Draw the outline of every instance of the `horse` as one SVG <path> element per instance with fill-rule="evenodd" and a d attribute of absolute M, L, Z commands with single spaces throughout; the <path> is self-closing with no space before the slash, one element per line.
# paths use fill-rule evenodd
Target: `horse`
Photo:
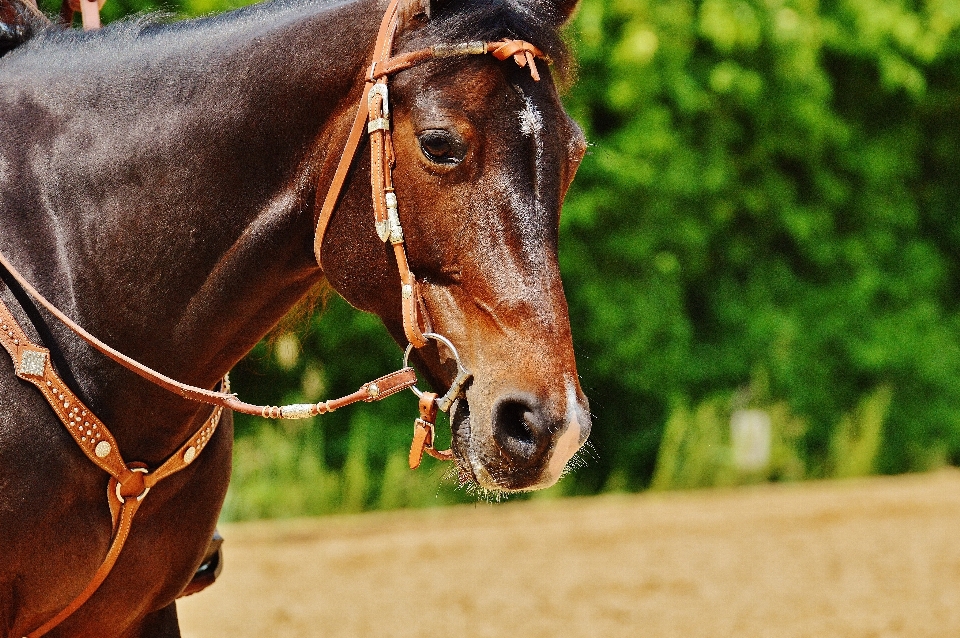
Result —
<path fill-rule="evenodd" d="M 370 55 L 386 5 L 380 0 L 277 0 L 212 17 L 166 24 L 145 16 L 84 33 L 45 26 L 27 16 L 26 36 L 0 58 L 0 253 L 57 308 L 111 346 L 171 378 L 210 389 L 311 290 L 324 281 L 356 308 L 376 314 L 400 346 L 409 341 L 396 251 L 380 238 L 371 211 L 370 164 L 340 159 L 371 71 Z M 535 61 L 540 81 L 519 65 L 479 55 L 435 58 L 394 74 L 390 88 L 395 195 L 425 327 L 456 345 L 456 357 L 434 339 L 413 349 L 412 359 L 429 384 L 442 393 L 454 383 L 459 359 L 472 376 L 451 408 L 452 450 L 460 475 L 489 491 L 522 491 L 553 485 L 591 431 L 588 403 L 579 383 L 557 254 L 559 216 L 563 199 L 585 151 L 584 135 L 561 106 L 557 86 L 570 64 L 559 31 L 576 7 L 576 0 L 418 0 L 404 3 L 396 18 L 395 54 L 474 41 L 524 40 L 544 54 Z M 12 361 L 0 353 L 0 630 L 7 636 L 26 636 L 63 609 L 87 585 L 111 544 L 111 514 L 104 500 L 106 477 L 82 452 L 38 391 L 18 378 Z M 93 595 L 47 636 L 178 637 L 175 601 L 201 563 L 225 496 L 231 465 L 232 419 L 226 410 L 201 456 L 153 488 L 142 504 L 116 565 Z M 0 298 L 31 340 L 44 345 L 64 384 L 110 428 L 123 456 L 156 468 L 211 417 L 211 407 L 189 401 L 132 373 L 89 345 L 42 307 L 6 269 L 0 268 Z M 343 163 L 349 168 L 322 240 L 315 243 L 315 224 L 325 195 Z"/>

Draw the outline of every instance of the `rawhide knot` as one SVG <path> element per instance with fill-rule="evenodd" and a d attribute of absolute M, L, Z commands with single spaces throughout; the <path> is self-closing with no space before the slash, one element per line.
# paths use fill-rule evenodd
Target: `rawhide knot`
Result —
<path fill-rule="evenodd" d="M 530 72 L 534 81 L 539 81 L 540 77 L 535 62 L 535 58 L 546 58 L 542 51 L 530 43 L 522 40 L 517 40 L 505 39 L 499 42 L 488 43 L 487 47 L 490 53 L 500 61 L 504 61 L 511 57 L 521 68 L 529 65 Z"/>

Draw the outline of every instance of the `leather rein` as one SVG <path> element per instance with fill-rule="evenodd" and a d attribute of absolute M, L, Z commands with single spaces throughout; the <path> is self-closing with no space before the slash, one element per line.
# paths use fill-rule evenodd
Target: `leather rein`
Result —
<path fill-rule="evenodd" d="M 419 396 L 420 416 L 416 421 L 408 465 L 416 469 L 424 452 L 442 460 L 453 460 L 452 452 L 434 449 L 434 425 L 438 410 L 447 412 L 471 378 L 453 344 L 441 335 L 431 332 L 417 280 L 408 263 L 392 175 L 395 158 L 390 130 L 389 76 L 435 58 L 491 54 L 500 61 L 512 58 L 521 67 L 528 67 L 534 80 L 540 81 L 535 58 L 547 59 L 539 49 L 522 39 L 442 45 L 393 56 L 392 47 L 399 24 L 399 0 L 391 0 L 382 20 L 357 113 L 328 191 L 319 206 L 314 243 L 315 257 L 321 266 L 321 251 L 326 231 L 343 189 L 365 128 L 370 138 L 372 199 L 377 232 L 381 240 L 392 245 L 400 276 L 404 332 L 409 342 L 402 369 L 367 383 L 350 395 L 313 404 L 259 406 L 246 403 L 230 392 L 228 378 L 224 376 L 219 392 L 179 382 L 150 368 L 107 345 L 75 323 L 34 288 L 0 252 L 0 263 L 29 295 L 93 348 L 145 379 L 184 398 L 214 406 L 214 410 L 197 432 L 185 441 L 178 450 L 156 469 L 151 470 L 143 463 L 125 461 L 111 432 L 58 376 L 51 363 L 49 350 L 32 342 L 0 299 L 0 344 L 12 358 L 17 376 L 37 387 L 87 458 L 109 475 L 107 497 L 113 521 L 113 533 L 107 555 L 85 588 L 62 611 L 23 638 L 39 638 L 61 623 L 84 604 L 109 575 L 129 535 L 133 517 L 153 485 L 190 465 L 210 441 L 225 409 L 266 418 L 295 419 L 313 417 L 359 401 L 374 402 L 410 387 Z M 444 397 L 416 389 L 416 373 L 407 364 L 412 349 L 422 347 L 431 339 L 450 349 L 458 365 L 458 373 Z M 78 0 L 86 29 L 99 27 L 99 0 Z"/>

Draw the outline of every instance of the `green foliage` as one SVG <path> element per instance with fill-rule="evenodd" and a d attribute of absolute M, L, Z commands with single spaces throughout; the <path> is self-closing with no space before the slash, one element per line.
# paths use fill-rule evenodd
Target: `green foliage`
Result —
<path fill-rule="evenodd" d="M 869 475 L 876 471 L 882 434 L 892 397 L 892 389 L 885 385 L 866 395 L 855 408 L 842 414 L 832 430 L 829 454 L 823 465 L 806 468 L 802 454 L 802 439 L 809 426 L 804 419 L 792 413 L 787 403 L 781 400 L 771 404 L 761 383 L 758 399 L 751 400 L 752 411 L 763 415 L 770 428 L 770 441 L 768 461 L 758 468 L 738 468 L 734 456 L 731 426 L 735 412 L 744 408 L 736 404 L 744 398 L 739 392 L 730 397 L 720 396 L 707 399 L 693 409 L 679 401 L 672 407 L 660 446 L 650 488 L 657 490 L 726 486 L 767 481 L 791 481 L 809 477 L 828 478 L 844 478 Z"/>
<path fill-rule="evenodd" d="M 892 389 L 885 385 L 863 399 L 857 409 L 843 416 L 831 435 L 830 460 L 833 475 L 839 477 L 864 476 L 874 473 L 876 469 L 876 461 L 880 448 L 883 427 L 892 397 Z"/>
<path fill-rule="evenodd" d="M 723 474 L 729 463 L 725 441 L 725 430 L 726 420 L 722 418 L 723 408 L 717 401 L 706 401 L 692 411 L 682 404 L 675 406 L 666 424 L 651 485 L 652 489 L 662 490 L 667 489 L 700 487 L 720 484 L 724 482 Z"/>
<path fill-rule="evenodd" d="M 960 0 L 830 0 L 585 0 L 567 34 L 580 63 L 579 79 L 564 100 L 593 145 L 567 198 L 561 229 L 561 259 L 584 387 L 591 399 L 595 459 L 561 484 L 563 493 L 700 485 L 923 469 L 960 458 Z M 441 483 L 437 464 L 412 475 L 403 466 L 413 408 L 408 396 L 327 416 L 292 432 L 239 416 L 235 479 L 226 510 L 232 518 L 418 505 L 475 498 Z M 339 395 L 396 366 L 400 354 L 376 321 L 335 300 L 311 331 L 259 346 L 235 374 L 235 385 L 244 397 L 270 403 Z M 770 467 L 757 475 L 738 475 L 729 462 L 729 419 L 740 395 L 770 415 L 773 439 Z M 181 0 L 161 7 L 138 0 L 108 0 L 105 18 L 132 10 L 164 8 L 187 16 L 230 8 L 233 0 Z"/>
<path fill-rule="evenodd" d="M 672 447 L 671 429 L 700 422 L 711 397 L 749 386 L 753 370 L 765 369 L 771 394 L 808 425 L 796 448 L 806 473 L 820 477 L 848 464 L 835 458 L 850 425 L 842 418 L 881 385 L 890 396 L 883 432 L 876 433 L 876 469 L 887 472 L 925 468 L 937 462 L 960 460 L 960 260 L 960 161 L 960 1 L 910 3 L 882 0 L 842 0 L 835 2 L 716 0 L 586 0 L 569 34 L 582 68 L 566 103 L 593 145 L 565 205 L 561 254 L 584 380 L 597 419 L 593 437 L 600 461 L 577 475 L 584 488 L 602 487 L 610 476 L 627 476 L 627 487 L 642 487 L 651 479 L 662 431 Z M 699 405 L 691 414 L 675 406 Z"/>

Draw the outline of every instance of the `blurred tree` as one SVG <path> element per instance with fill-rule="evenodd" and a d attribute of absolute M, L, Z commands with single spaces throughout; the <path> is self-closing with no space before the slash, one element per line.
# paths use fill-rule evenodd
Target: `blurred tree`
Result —
<path fill-rule="evenodd" d="M 611 472 L 631 477 L 631 487 L 642 487 L 650 476 L 669 405 L 677 398 L 697 402 L 748 385 L 758 369 L 770 380 L 770 393 L 810 421 L 801 452 L 814 475 L 824 472 L 833 428 L 871 392 L 889 385 L 893 395 L 879 456 L 881 471 L 902 471 L 960 458 L 960 327 L 958 202 L 960 131 L 960 3 L 845 0 L 836 2 L 717 0 L 585 0 L 570 35 L 581 63 L 581 77 L 566 102 L 594 145 L 566 202 L 561 250 L 585 378 L 597 418 L 594 439 L 601 461 L 578 477 L 592 489 L 601 486 Z"/>

